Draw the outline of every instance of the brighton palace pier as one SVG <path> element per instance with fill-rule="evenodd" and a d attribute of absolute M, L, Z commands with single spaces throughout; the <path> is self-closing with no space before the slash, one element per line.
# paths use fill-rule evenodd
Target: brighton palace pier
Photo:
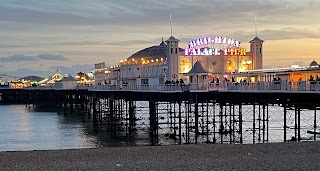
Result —
<path fill-rule="evenodd" d="M 95 64 L 95 85 L 79 85 L 76 80 L 67 77 L 56 82 L 54 87 L 31 87 L 19 89 L 7 88 L 0 88 L 0 103 L 22 103 L 31 108 L 52 106 L 59 113 L 66 115 L 70 113 L 80 114 L 83 122 L 91 122 L 95 132 L 108 132 L 113 137 L 129 137 L 148 138 L 151 145 L 171 143 L 177 144 L 188 143 L 257 143 L 287 141 L 314 141 L 319 140 L 319 127 L 320 93 L 319 65 L 313 60 L 309 66 L 271 69 L 263 69 L 263 41 L 257 37 L 250 41 L 250 52 L 242 47 L 239 41 L 226 37 L 208 36 L 190 41 L 185 49 L 179 48 L 179 40 L 172 36 L 156 46 L 146 48 L 119 62 L 119 64 L 110 68 L 106 68 L 104 63 Z"/>
<path fill-rule="evenodd" d="M 274 88 L 281 89 L 306 89 L 310 86 L 308 81 L 318 79 L 319 66 L 316 61 L 312 61 L 310 65 L 305 67 L 293 66 L 289 68 L 285 68 L 263 69 L 263 45 L 264 41 L 257 37 L 249 41 L 250 47 L 250 51 L 241 46 L 241 42 L 232 38 L 217 36 L 209 36 L 192 40 L 185 49 L 179 47 L 179 40 L 172 36 L 168 40 L 160 42 L 160 45 L 152 46 L 139 51 L 124 60 L 120 60 L 119 64 L 106 69 L 104 63 L 96 64 L 96 68 L 95 79 L 96 85 L 108 85 L 114 87 L 120 88 L 124 85 L 133 89 L 146 85 L 160 87 L 167 84 L 178 84 L 188 85 L 188 89 L 195 90 L 226 89 L 228 85 L 230 89 L 246 89 L 249 87 L 243 86 L 234 86 L 242 82 L 250 83 L 254 84 L 256 89 L 270 89 Z M 283 83 L 280 87 L 279 85 L 274 86 L 271 82 Z M 305 83 L 299 85 L 298 81 L 305 81 Z"/>

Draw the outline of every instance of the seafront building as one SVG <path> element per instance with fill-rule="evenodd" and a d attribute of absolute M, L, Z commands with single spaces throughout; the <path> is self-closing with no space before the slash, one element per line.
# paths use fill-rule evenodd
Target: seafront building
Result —
<path fill-rule="evenodd" d="M 306 81 L 312 78 L 317 79 L 320 71 L 319 66 L 316 61 L 312 61 L 310 65 L 306 67 L 293 66 L 289 68 L 285 68 L 263 69 L 263 47 L 264 41 L 258 37 L 254 37 L 249 43 L 250 50 L 245 49 L 240 41 L 231 38 L 219 36 L 209 36 L 196 39 L 188 42 L 188 47 L 182 49 L 179 45 L 180 41 L 174 37 L 172 35 L 170 38 L 162 42 L 158 45 L 148 47 L 137 52 L 124 60 L 120 60 L 118 65 L 113 66 L 110 68 L 105 68 L 106 65 L 96 64 L 96 84 L 106 84 L 113 85 L 130 84 L 141 85 L 145 84 L 150 85 L 182 82 L 188 84 L 206 84 L 224 82 L 271 82 L 275 80 L 284 80 L 288 82 Z"/>
<path fill-rule="evenodd" d="M 179 47 L 179 40 L 172 36 L 165 41 L 162 41 L 159 45 L 148 47 L 137 52 L 125 59 L 120 61 L 118 65 L 111 68 L 105 71 L 107 77 L 106 82 L 108 84 L 164 84 L 170 82 L 176 82 L 181 80 L 185 83 L 206 82 L 214 82 L 226 80 L 232 80 L 234 74 L 255 70 L 262 69 L 263 63 L 263 43 L 264 41 L 257 37 L 250 41 L 250 51 L 248 51 L 242 46 L 240 41 L 230 38 L 218 36 L 210 36 L 196 39 L 188 42 L 188 47 L 183 49 Z M 240 79 L 248 79 L 247 75 L 242 76 L 238 75 L 236 79 L 240 81 Z M 257 77 L 250 77 L 251 81 L 256 81 Z"/>

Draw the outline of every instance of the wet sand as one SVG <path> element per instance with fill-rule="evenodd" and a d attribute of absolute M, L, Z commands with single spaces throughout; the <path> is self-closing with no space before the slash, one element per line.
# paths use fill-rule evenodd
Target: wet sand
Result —
<path fill-rule="evenodd" d="M 217 144 L 180 145 L 164 146 L 124 147 L 111 147 L 91 149 L 63 150 L 49 151 L 0 152 L 0 170 L 96 170 L 185 170 L 320 170 L 320 142 L 291 142 L 289 143 L 249 144 L 245 145 Z"/>

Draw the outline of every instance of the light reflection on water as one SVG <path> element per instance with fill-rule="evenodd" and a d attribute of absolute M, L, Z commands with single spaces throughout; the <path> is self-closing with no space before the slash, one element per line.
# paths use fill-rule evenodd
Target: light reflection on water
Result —
<path fill-rule="evenodd" d="M 94 133 L 92 129 L 92 122 L 84 123 L 81 122 L 80 116 L 71 116 L 65 117 L 62 115 L 59 116 L 55 111 L 51 112 L 35 111 L 27 109 L 24 105 L 0 105 L 0 151 L 15 151 L 38 150 L 74 149 L 81 148 L 92 148 L 102 146 L 124 146 L 145 145 L 149 145 L 150 143 L 147 139 L 135 137 L 136 138 L 111 138 L 104 132 Z M 283 142 L 283 108 L 279 106 L 269 106 L 269 142 Z M 302 138 L 306 140 L 311 140 L 314 136 L 306 133 L 313 125 L 313 111 L 302 111 L 301 121 L 302 131 Z M 244 120 L 252 120 L 251 106 L 243 106 L 245 111 L 243 117 Z M 289 110 L 288 113 L 287 126 L 291 127 L 294 124 L 292 119 L 294 112 Z M 245 140 L 252 140 L 252 133 L 251 132 L 244 133 Z M 248 129 L 252 126 L 252 122 L 244 122 L 244 130 Z M 293 134 L 293 130 L 288 128 L 288 140 Z M 317 119 L 317 125 L 320 125 L 320 116 Z M 160 144 L 168 144 L 169 140 L 166 138 L 165 142 Z M 140 122 L 147 122 L 148 118 L 147 116 L 145 119 Z M 316 138 L 320 138 L 318 134 Z M 167 116 L 164 117 L 166 120 Z"/>
<path fill-rule="evenodd" d="M 60 149 L 90 148 L 91 148 L 103 145 L 99 137 L 88 133 L 91 131 L 81 122 L 79 117 L 68 117 L 60 116 L 55 112 L 36 112 L 26 109 L 24 105 L 0 105 L 0 151 L 14 151 L 37 150 Z"/>

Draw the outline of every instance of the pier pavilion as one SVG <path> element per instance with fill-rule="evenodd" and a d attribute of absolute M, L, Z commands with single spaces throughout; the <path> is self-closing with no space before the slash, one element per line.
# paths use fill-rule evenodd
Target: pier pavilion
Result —
<path fill-rule="evenodd" d="M 219 79 L 221 80 L 226 79 L 231 80 L 231 74 L 252 70 L 262 69 L 263 63 L 263 43 L 264 41 L 257 37 L 250 41 L 250 51 L 248 51 L 242 46 L 240 41 L 231 38 L 220 36 L 209 36 L 195 39 L 189 42 L 187 48 L 180 48 L 179 43 L 181 41 L 172 36 L 165 41 L 163 41 L 158 45 L 146 48 L 135 53 L 129 57 L 123 60 L 120 60 L 119 64 L 114 66 L 110 69 L 106 70 L 104 74 L 108 75 L 106 83 L 113 85 L 125 83 L 132 84 L 163 84 L 167 81 L 176 81 L 182 79 L 185 83 L 189 83 L 189 78 L 185 74 L 189 72 L 196 62 L 199 62 L 207 73 L 210 73 L 203 79 L 210 80 Z M 252 81 L 254 82 L 256 77 L 252 77 Z"/>

